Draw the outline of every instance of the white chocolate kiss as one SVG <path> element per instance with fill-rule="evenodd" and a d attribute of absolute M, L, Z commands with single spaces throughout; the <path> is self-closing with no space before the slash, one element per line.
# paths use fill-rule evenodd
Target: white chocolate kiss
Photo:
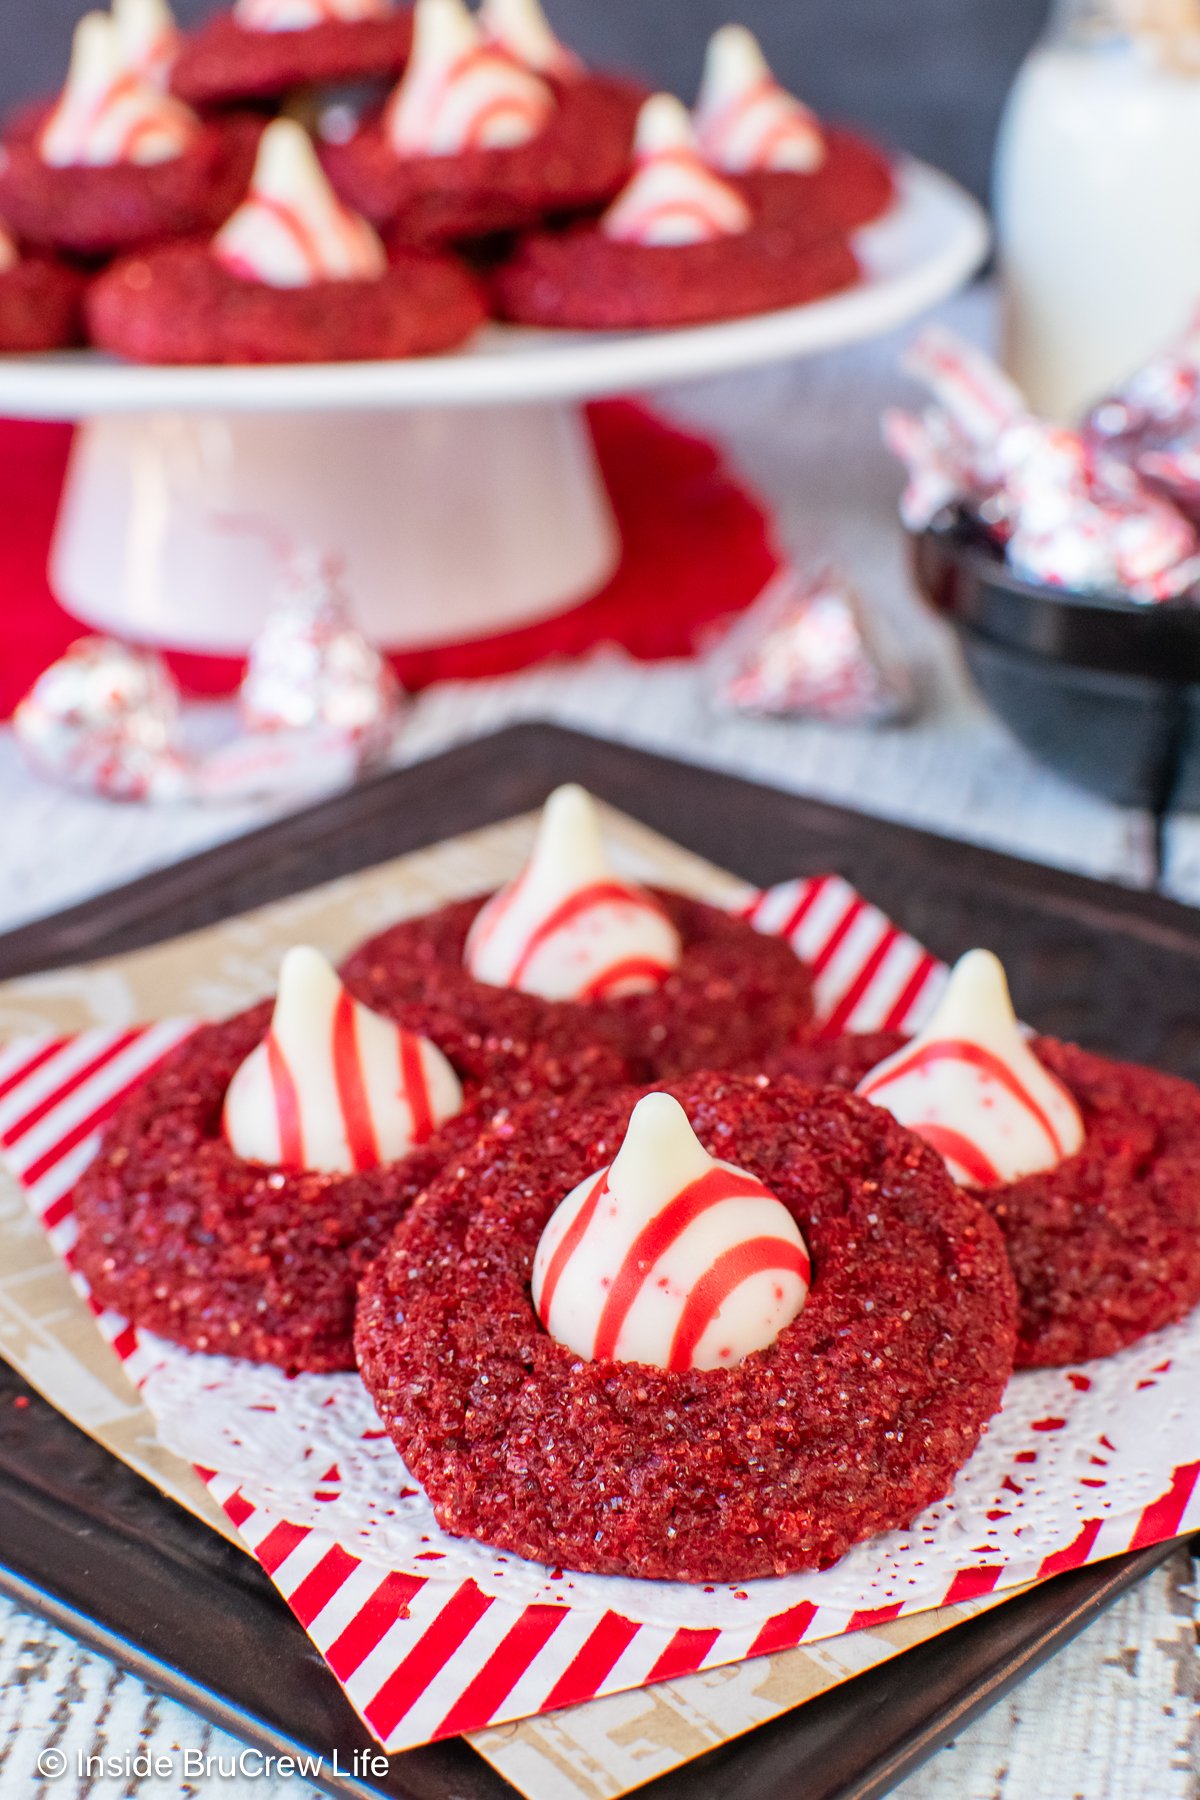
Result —
<path fill-rule="evenodd" d="M 68 76 L 60 98 L 41 131 L 38 150 L 44 162 L 52 166 L 110 166 L 123 163 L 146 165 L 172 160 L 181 154 L 198 131 L 198 121 L 188 108 L 157 89 L 127 64 L 114 20 L 98 11 L 85 14 L 76 27 Z"/>
<path fill-rule="evenodd" d="M 506 53 L 490 48 L 462 0 L 416 0 L 412 49 L 409 64 L 384 113 L 384 130 L 394 151 L 401 156 L 453 156 L 469 150 L 510 148 L 529 142 L 543 130 L 557 106 L 552 91 L 531 69 L 520 67 Z"/>
<path fill-rule="evenodd" d="M 823 133 L 814 114 L 776 82 L 755 37 L 742 26 L 728 25 L 715 32 L 709 42 L 701 86 L 693 116 L 700 151 L 713 167 L 731 175 L 766 169 L 808 174 L 822 165 L 826 155 Z"/>
<path fill-rule="evenodd" d="M 341 205 L 322 171 L 309 136 L 297 122 L 284 118 L 272 122 L 263 133 L 248 195 L 213 240 L 212 253 L 232 273 L 276 287 L 295 288 L 326 281 L 378 279 L 388 265 L 382 242 L 367 222 Z"/>
<path fill-rule="evenodd" d="M 165 91 L 169 84 L 170 72 L 177 54 L 181 37 L 167 0 L 112 0 L 111 12 L 123 63 L 155 88 Z"/>
<path fill-rule="evenodd" d="M 478 23 L 487 42 L 503 50 L 518 63 L 543 75 L 568 78 L 581 72 L 582 64 L 556 37 L 538 0 L 482 0 L 478 15 Z"/>
<path fill-rule="evenodd" d="M 477 915 L 467 939 L 464 963 L 476 980 L 554 999 L 593 999 L 653 991 L 678 966 L 683 948 L 677 931 L 653 896 L 619 878 L 608 861 L 595 804 L 582 788 L 570 784 L 555 791 L 546 803 L 531 859 L 517 880 L 499 891 Z"/>
<path fill-rule="evenodd" d="M 633 1110 L 623 1144 L 610 1167 L 588 1177 L 565 1198 L 547 1224 L 535 1256 L 531 1291 L 536 1312 L 551 1336 L 585 1359 L 638 1362 L 672 1370 L 727 1368 L 770 1346 L 803 1307 L 810 1283 L 810 1262 L 802 1236 L 787 1209 L 762 1183 L 742 1169 L 713 1159 L 698 1142 L 682 1106 L 667 1094 L 646 1095 Z"/>
<path fill-rule="evenodd" d="M 651 246 L 678 246 L 698 243 L 744 232 L 752 222 L 749 207 L 736 191 L 711 171 L 702 160 L 686 109 L 673 95 L 657 94 L 645 102 L 639 112 L 634 141 L 635 172 L 600 219 L 600 230 L 609 238 Z"/>
<path fill-rule="evenodd" d="M 975 949 L 961 958 L 928 1025 L 904 1047 L 878 1065 L 861 1082 L 856 1092 L 889 1112 L 938 1151 L 958 1185 L 981 1188 L 1003 1185 L 1054 1167 L 1075 1153 L 1084 1141 L 1084 1122 L 1070 1094 L 1033 1054 L 1014 1016 L 1003 966 L 991 952 Z"/>
<path fill-rule="evenodd" d="M 388 17 L 392 11 L 391 0 L 237 0 L 232 11 L 237 24 L 245 30 L 260 32 L 283 32 L 308 29 L 324 23 L 355 23 Z"/>
<path fill-rule="evenodd" d="M 402 1157 L 463 1108 L 463 1092 L 453 1069 L 437 1046 L 352 999 L 327 961 L 314 949 L 296 946 L 283 959 L 276 1002 L 268 1034 L 235 1073 L 226 1094 L 223 1119 L 224 1133 L 234 1152 L 244 1160 L 288 1168 L 334 1172 L 362 1171 Z"/>

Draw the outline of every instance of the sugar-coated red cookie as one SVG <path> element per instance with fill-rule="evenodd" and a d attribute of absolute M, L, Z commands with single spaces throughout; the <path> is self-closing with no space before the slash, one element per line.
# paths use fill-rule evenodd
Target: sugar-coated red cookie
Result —
<path fill-rule="evenodd" d="M 1041 1037 L 1032 1044 L 1039 1059 L 1070 1091 L 1083 1116 L 1086 1136 L 1082 1149 L 1057 1167 L 999 1188 L 979 1190 L 979 1196 L 1002 1230 L 1017 1282 L 1020 1305 L 1017 1366 L 1054 1366 L 1114 1353 L 1147 1333 L 1181 1318 L 1200 1301 L 1200 1090 L 1181 1078 L 1100 1057 L 1069 1044 Z M 813 1042 L 788 1049 L 767 1065 L 811 1081 L 851 1088 L 906 1041 L 895 1034 L 870 1034 Z"/>
<path fill-rule="evenodd" d="M 89 292 L 85 313 L 95 345 L 135 361 L 180 364 L 240 364 L 328 362 L 412 357 L 455 348 L 475 331 L 487 314 L 480 290 L 466 268 L 447 257 L 418 251 L 396 252 L 385 275 L 375 280 L 325 281 L 299 288 L 281 288 L 245 279 L 224 269 L 204 244 L 191 242 L 124 259 L 102 275 Z"/>
<path fill-rule="evenodd" d="M 335 189 L 346 204 L 379 224 L 390 224 L 392 240 L 407 243 L 440 243 L 483 237 L 536 224 L 548 216 L 598 208 L 614 196 L 628 175 L 636 115 L 644 94 L 633 84 L 609 77 L 591 76 L 555 85 L 557 108 L 548 126 L 528 143 L 509 148 L 477 149 L 450 156 L 398 157 L 387 141 L 379 117 L 366 121 L 347 143 L 322 145 L 321 158 Z"/>
<path fill-rule="evenodd" d="M 906 1524 L 947 1491 L 1000 1400 L 1012 1364 L 1015 1298 L 1001 1238 L 982 1206 L 954 1188 L 938 1158 L 881 1111 L 840 1092 L 709 1073 L 672 1086 L 706 1149 L 759 1177 L 793 1214 L 813 1258 L 814 1279 L 806 1305 L 771 1347 L 734 1368 L 679 1372 L 608 1360 L 584 1361 L 541 1328 L 529 1296 L 534 1253 L 552 1211 L 574 1185 L 613 1160 L 638 1095 L 630 1092 L 585 1107 L 538 1102 L 498 1125 L 423 1194 L 362 1285 L 356 1339 L 360 1370 L 386 1428 L 445 1529 L 557 1567 L 661 1579 L 725 1582 L 831 1565 L 857 1541 Z"/>
<path fill-rule="evenodd" d="M 782 939 L 766 936 L 726 912 L 677 893 L 651 889 L 682 936 L 683 960 L 660 987 L 647 993 L 590 1001 L 556 1001 L 476 981 L 464 963 L 467 935 L 487 896 L 454 903 L 433 913 L 402 922 L 362 945 L 344 965 L 343 977 L 370 1006 L 398 1017 L 416 1000 L 438 1005 L 472 1029 L 502 1033 L 510 1030 L 569 1048 L 605 1042 L 627 1060 L 632 1080 L 670 1079 L 698 1069 L 736 1067 L 754 1063 L 807 1028 L 813 1011 L 809 971 Z"/>
<path fill-rule="evenodd" d="M 159 163 L 56 167 L 44 163 L 38 153 L 35 136 L 8 141 L 0 165 L 0 215 L 23 241 L 89 259 L 108 256 L 215 229 L 239 204 L 249 184 L 263 121 L 239 116 L 206 124 L 181 155 Z"/>
<path fill-rule="evenodd" d="M 74 1192 L 79 1227 L 78 1264 L 98 1298 L 134 1322 L 189 1348 L 277 1364 L 290 1371 L 327 1371 L 353 1368 L 352 1329 L 356 1281 L 413 1200 L 448 1158 L 460 1158 L 497 1111 L 545 1092 L 613 1087 L 624 1075 L 619 1059 L 594 1046 L 569 1058 L 526 1038 L 480 1038 L 430 1009 L 410 1008 L 406 1024 L 436 1041 L 455 1069 L 464 1088 L 465 1108 L 401 1161 L 355 1174 L 284 1171 L 245 1161 L 235 1154 L 220 1130 L 225 1093 L 236 1070 L 265 1035 L 272 1007 L 266 1002 L 228 1021 L 200 1028 L 125 1100 L 106 1129 L 99 1152 Z"/>
<path fill-rule="evenodd" d="M 682 326 L 723 320 L 808 303 L 853 285 L 859 279 L 859 265 L 846 238 L 832 236 L 809 242 L 786 227 L 757 222 L 744 232 L 686 246 L 651 246 L 610 238 L 591 223 L 562 231 L 534 233 L 523 239 L 492 277 L 491 290 L 496 316 L 525 325 L 582 329 L 629 329 Z"/>
<path fill-rule="evenodd" d="M 82 305 L 87 279 L 78 271 L 50 257 L 35 255 L 25 257 L 8 270 L 0 271 L 0 352 L 34 352 L 70 347 L 83 341 Z"/>
<path fill-rule="evenodd" d="M 726 179 L 741 192 L 762 221 L 787 227 L 809 242 L 831 235 L 845 235 L 882 217 L 896 199 L 896 187 L 891 160 L 877 146 L 842 128 L 824 128 L 826 154 L 821 166 L 812 172 L 760 171 Z"/>
<path fill-rule="evenodd" d="M 401 6 L 393 17 L 377 20 L 324 22 L 304 29 L 287 31 L 250 31 L 240 26 L 231 13 L 220 13 L 186 38 L 172 74 L 172 89 L 183 101 L 202 108 L 240 101 L 272 98 L 295 88 L 316 85 L 336 85 L 374 76 L 396 77 L 408 59 L 412 35 L 411 9 Z"/>

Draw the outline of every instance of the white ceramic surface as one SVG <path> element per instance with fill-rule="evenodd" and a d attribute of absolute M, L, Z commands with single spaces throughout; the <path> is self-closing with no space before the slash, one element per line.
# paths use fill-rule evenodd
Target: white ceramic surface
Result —
<path fill-rule="evenodd" d="M 471 639 L 553 616 L 599 588 L 616 565 L 620 545 L 577 400 L 806 355 L 889 330 L 944 298 L 976 270 L 989 245 L 982 209 L 947 177 L 910 161 L 900 168 L 900 198 L 887 217 L 857 238 L 867 278 L 843 296 L 754 318 L 668 332 L 587 335 L 490 328 L 471 349 L 450 356 L 388 363 L 240 368 L 139 368 L 89 353 L 0 359 L 0 414 L 82 420 L 51 562 L 51 583 L 66 608 L 93 628 L 172 647 L 236 654 L 245 651 L 265 619 L 279 567 L 265 531 L 229 530 L 256 521 L 280 539 L 343 555 L 358 622 L 375 643 L 395 651 Z"/>
<path fill-rule="evenodd" d="M 92 627 L 145 642 L 224 654 L 243 653 L 262 626 L 278 583 L 281 559 L 271 539 L 342 556 L 356 621 L 373 643 L 393 650 L 450 643 L 512 628 L 562 610 L 602 586 L 619 559 L 619 537 L 580 408 L 557 404 L 461 410 L 111 416 L 90 420 L 76 439 L 51 561 L 51 586 L 68 610 Z"/>
<path fill-rule="evenodd" d="M 74 419 L 114 412 L 267 412 L 487 406 L 617 393 L 806 355 L 880 334 L 901 324 L 951 294 L 977 269 L 987 253 L 990 232 L 982 209 L 948 177 L 911 160 L 899 168 L 899 200 L 886 218 L 856 239 L 867 278 L 853 290 L 816 303 L 741 320 L 675 330 L 620 334 L 549 332 L 493 326 L 469 349 L 441 357 L 361 364 L 178 368 L 132 366 L 88 352 L 0 359 L 0 412 L 15 417 Z"/>

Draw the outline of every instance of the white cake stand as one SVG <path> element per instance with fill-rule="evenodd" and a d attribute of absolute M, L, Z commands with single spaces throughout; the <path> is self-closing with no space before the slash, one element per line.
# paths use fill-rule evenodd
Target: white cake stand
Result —
<path fill-rule="evenodd" d="M 801 307 L 713 326 L 628 334 L 579 334 L 491 327 L 469 348 L 453 355 L 400 362 L 297 366 L 171 368 L 132 366 L 88 352 L 0 359 L 0 413 L 21 418 L 80 420 L 51 559 L 51 583 L 64 606 L 87 624 L 144 642 L 229 654 L 245 651 L 271 604 L 281 541 L 342 555 L 358 621 L 373 640 L 395 650 L 452 642 L 517 627 L 562 610 L 603 585 L 620 554 L 580 403 L 587 399 L 799 357 L 882 333 L 925 311 L 964 283 L 987 255 L 989 229 L 979 206 L 946 176 L 911 161 L 900 168 L 898 200 L 886 218 L 857 236 L 866 279 L 844 294 Z"/>

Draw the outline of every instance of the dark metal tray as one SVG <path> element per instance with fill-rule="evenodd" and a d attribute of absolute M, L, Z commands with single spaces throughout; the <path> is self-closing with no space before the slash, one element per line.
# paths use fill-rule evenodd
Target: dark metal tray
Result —
<path fill-rule="evenodd" d="M 0 979 L 144 945 L 536 806 L 559 780 L 573 779 L 712 861 L 760 883 L 836 868 L 944 957 L 986 941 L 1006 959 L 1019 1006 L 1044 1029 L 1200 1078 L 1200 915 L 1173 903 L 1024 863 L 549 726 L 526 725 L 452 751 L 410 770 L 384 775 L 317 807 L 0 939 Z M 338 1753 L 344 1767 L 369 1740 L 320 1658 L 258 1567 L 77 1430 L 0 1364 L 0 1588 L 231 1731 L 267 1749 Z M 730 1791 L 781 1800 L 803 1788 L 806 1800 L 869 1800 L 887 1790 L 1169 1554 L 1169 1544 L 1064 1575 L 902 1655 L 658 1781 L 654 1800 L 723 1800 Z M 426 1800 L 496 1800 L 514 1790 L 457 1740 L 395 1756 L 382 1783 L 327 1777 L 329 1792 Z"/>

